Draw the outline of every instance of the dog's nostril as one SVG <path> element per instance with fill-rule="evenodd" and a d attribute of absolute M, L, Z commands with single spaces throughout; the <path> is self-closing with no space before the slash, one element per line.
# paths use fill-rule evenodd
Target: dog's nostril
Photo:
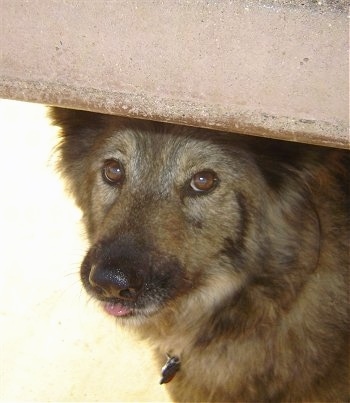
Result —
<path fill-rule="evenodd" d="M 136 298 L 138 293 L 138 291 L 134 288 L 126 288 L 128 289 L 123 289 L 119 291 L 119 297 L 122 299 L 131 300 Z"/>
<path fill-rule="evenodd" d="M 94 287 L 94 291 L 97 295 L 101 296 L 105 296 L 108 297 L 109 295 L 109 294 L 108 290 L 105 289 L 93 283 L 90 284 Z"/>

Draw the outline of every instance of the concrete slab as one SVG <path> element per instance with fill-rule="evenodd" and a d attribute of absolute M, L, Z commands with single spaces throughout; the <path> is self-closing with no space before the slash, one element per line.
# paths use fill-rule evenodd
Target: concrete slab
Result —
<path fill-rule="evenodd" d="M 1 47 L 0 96 L 101 112 L 184 124 L 340 147 L 349 147 L 348 56 L 348 24 L 346 0 L 281 0 L 193 1 L 153 0 L 83 1 L 1 0 Z"/>

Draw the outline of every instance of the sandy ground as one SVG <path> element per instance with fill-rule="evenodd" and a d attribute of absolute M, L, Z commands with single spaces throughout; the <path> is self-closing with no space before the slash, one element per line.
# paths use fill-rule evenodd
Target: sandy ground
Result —
<path fill-rule="evenodd" d="M 0 170 L 1 174 L 0 221 L 1 248 L 0 283 L 0 339 L 1 345 L 0 400 L 4 402 L 17 401 L 56 402 L 97 402 L 170 401 L 163 387 L 159 385 L 159 368 L 154 366 L 148 346 L 135 340 L 117 327 L 113 318 L 107 317 L 94 303 L 89 301 L 81 287 L 78 274 L 80 261 L 86 247 L 79 222 L 80 212 L 64 192 L 63 187 L 53 168 L 52 150 L 57 138 L 55 129 L 50 127 L 45 108 L 40 105 L 0 100 Z"/>

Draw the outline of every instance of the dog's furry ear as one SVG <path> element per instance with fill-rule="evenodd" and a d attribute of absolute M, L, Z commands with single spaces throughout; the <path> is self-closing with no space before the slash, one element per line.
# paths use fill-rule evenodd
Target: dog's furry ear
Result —
<path fill-rule="evenodd" d="M 94 130 L 104 127 L 105 115 L 97 113 L 80 110 L 67 109 L 63 108 L 55 107 L 49 107 L 49 117 L 54 125 L 58 126 L 62 129 L 61 134 L 63 136 L 67 136 L 79 133 L 83 130 L 87 128 Z"/>
<path fill-rule="evenodd" d="M 53 107 L 50 107 L 48 115 L 53 124 L 59 127 L 60 131 L 59 135 L 60 139 L 56 147 L 55 152 L 57 156 L 56 168 L 65 181 L 67 191 L 74 197 L 79 207 L 83 207 L 88 203 L 87 192 L 82 192 L 81 189 L 86 187 L 86 182 L 85 173 L 88 168 L 85 164 L 85 159 L 100 133 L 103 131 L 107 124 L 106 119 L 106 115 L 90 112 Z"/>

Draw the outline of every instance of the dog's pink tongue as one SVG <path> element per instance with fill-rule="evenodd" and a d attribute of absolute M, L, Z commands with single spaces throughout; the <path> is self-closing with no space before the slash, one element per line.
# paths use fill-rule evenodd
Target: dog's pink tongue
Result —
<path fill-rule="evenodd" d="M 113 303 L 109 302 L 104 305 L 104 307 L 105 311 L 109 314 L 113 316 L 118 317 L 125 316 L 131 314 L 132 310 L 118 303 Z"/>

